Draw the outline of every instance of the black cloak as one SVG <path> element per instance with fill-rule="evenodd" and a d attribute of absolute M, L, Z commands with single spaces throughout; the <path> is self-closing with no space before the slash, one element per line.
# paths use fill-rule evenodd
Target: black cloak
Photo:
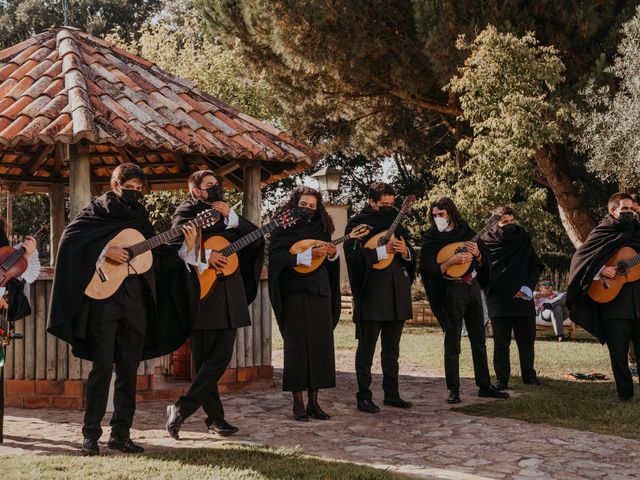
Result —
<path fill-rule="evenodd" d="M 334 327 L 338 324 L 341 311 L 340 276 L 340 266 L 338 260 L 334 261 L 325 260 L 318 270 L 307 274 L 299 273 L 294 270 L 296 256 L 289 253 L 290 247 L 298 241 L 306 239 L 315 239 L 327 242 L 330 241 L 330 235 L 324 231 L 322 220 L 318 218 L 311 221 L 302 220 L 285 228 L 278 228 L 271 234 L 269 250 L 269 267 L 268 271 L 270 300 L 278 323 L 282 331 L 283 312 L 282 308 L 283 302 L 283 288 L 282 281 L 297 281 L 304 282 L 309 279 L 308 275 L 314 275 L 322 269 L 326 270 L 331 291 L 331 309 Z"/>
<path fill-rule="evenodd" d="M 598 226 L 594 228 L 585 241 L 577 250 L 572 258 L 566 299 L 566 303 L 572 320 L 597 338 L 602 343 L 606 342 L 605 334 L 600 322 L 599 305 L 586 294 L 594 277 L 605 264 L 615 251 L 624 246 L 630 247 L 640 252 L 640 224 L 636 222 L 628 223 L 620 222 L 607 214 Z"/>
<path fill-rule="evenodd" d="M 251 304 L 256 298 L 264 259 L 264 238 L 261 238 L 237 252 L 239 263 L 239 269 L 244 283 L 247 305 Z M 256 229 L 257 227 L 242 216 L 239 216 L 239 227 L 227 229 L 222 218 L 212 226 L 202 230 L 202 242 L 213 236 L 221 236 L 231 243 L 237 240 Z M 192 199 L 187 199 L 180 204 L 172 217 L 172 226 L 175 227 L 195 218 L 198 214 L 211 209 L 211 206 L 203 202 Z M 173 246 L 179 248 L 182 242 L 174 242 Z"/>
<path fill-rule="evenodd" d="M 398 212 L 392 209 L 390 210 L 376 211 L 368 204 L 363 210 L 348 221 L 345 231 L 345 235 L 349 233 L 359 225 L 365 224 L 370 226 L 371 230 L 367 236 L 360 239 L 350 239 L 345 242 L 344 249 L 350 284 L 355 306 L 353 314 L 353 320 L 356 324 L 362 321 L 362 299 L 372 267 L 376 263 L 373 256 L 364 254 L 364 246 L 369 239 L 379 233 L 389 229 L 397 216 Z M 410 243 L 410 234 L 402 225 L 398 225 L 393 236 L 397 238 L 404 238 L 410 253 L 411 260 L 407 262 L 399 255 L 393 260 L 401 262 L 409 277 L 409 285 L 413 284 L 415 278 L 416 260 L 416 254 Z"/>
<path fill-rule="evenodd" d="M 530 314 L 535 315 L 533 301 L 525 301 L 513 298 L 522 286 L 528 286 L 533 292 L 544 267 L 533 246 L 530 234 L 519 225 L 515 225 L 513 232 L 505 232 L 499 227 L 494 228 L 482 235 L 481 240 L 489 253 L 491 274 L 486 288 L 487 300 L 490 315 L 505 316 L 520 316 L 519 311 L 526 311 L 531 310 Z"/>
<path fill-rule="evenodd" d="M 431 308 L 443 331 L 447 331 L 453 326 L 444 304 L 447 282 L 437 262 L 437 255 L 441 248 L 452 243 L 469 241 L 475 236 L 475 232 L 466 224 L 457 225 L 450 231 L 439 232 L 436 227 L 431 227 L 423 236 L 422 240 L 420 272 L 427 297 Z M 486 285 L 490 268 L 488 252 L 481 241 L 477 243 L 482 257 L 479 265 L 474 259 L 471 267 L 477 271 L 477 279 L 482 286 Z"/>
<path fill-rule="evenodd" d="M 66 228 L 60 241 L 52 290 L 47 332 L 71 344 L 74 356 L 92 361 L 90 343 L 86 334 L 92 300 L 83 293 L 94 274 L 97 259 L 108 242 L 126 227 L 138 230 L 146 239 L 155 235 L 146 210 L 143 205 L 137 204 L 133 207 L 128 207 L 112 192 L 107 192 L 89 203 Z M 199 287 L 195 275 L 187 269 L 173 248 L 163 246 L 153 250 L 154 264 L 150 270 L 142 275 L 148 288 L 148 294 L 145 298 L 147 309 L 147 328 L 142 360 L 153 358 L 173 352 L 184 343 L 190 332 L 192 322 L 198 307 L 195 301 Z"/>

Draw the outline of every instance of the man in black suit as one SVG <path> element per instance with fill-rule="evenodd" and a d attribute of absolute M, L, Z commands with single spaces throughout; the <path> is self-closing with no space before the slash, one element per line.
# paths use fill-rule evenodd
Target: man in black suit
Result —
<path fill-rule="evenodd" d="M 237 329 L 252 324 L 247 306 L 255 299 L 262 265 L 264 241 L 260 238 L 238 252 L 240 267 L 229 276 L 219 277 L 210 294 L 200 301 L 200 310 L 196 318 L 191 337 L 191 346 L 196 373 L 188 392 L 167 408 L 168 419 L 166 427 L 172 437 L 178 439 L 180 428 L 185 420 L 201 407 L 207 415 L 205 423 L 208 429 L 219 435 L 231 435 L 239 429 L 227 422 L 217 386 L 231 359 L 235 342 Z M 220 212 L 221 218 L 214 225 L 201 231 L 203 242 L 213 236 L 221 236 L 231 243 L 254 231 L 257 227 L 236 213 L 224 200 L 223 190 L 214 172 L 204 170 L 193 173 L 189 178 L 188 184 L 191 197 L 178 207 L 173 217 L 173 227 L 182 226 L 202 212 L 212 208 Z M 187 231 L 188 245 L 182 247 L 179 253 L 187 263 L 196 265 L 201 272 L 208 268 L 223 269 L 227 264 L 227 257 L 221 253 L 213 250 L 196 251 L 194 247 L 195 233 L 192 227 L 186 225 L 182 227 Z M 204 259 L 195 258 L 204 254 Z"/>
<path fill-rule="evenodd" d="M 510 347 L 512 331 L 518 347 L 522 379 L 525 384 L 540 384 L 534 366 L 534 345 L 536 333 L 535 313 L 535 303 L 533 299 L 533 291 L 544 268 L 534 248 L 529 233 L 516 223 L 513 209 L 507 206 L 498 206 L 493 213 L 499 219 L 496 227 L 486 232 L 481 239 L 489 252 L 490 262 L 490 270 L 489 281 L 485 290 L 489 316 L 492 322 L 494 337 L 494 367 L 497 379 L 496 386 L 499 390 L 507 390 L 510 376 Z"/>
<path fill-rule="evenodd" d="M 368 236 L 361 240 L 348 240 L 344 248 L 350 282 L 355 304 L 353 320 L 356 325 L 358 343 L 355 362 L 358 385 L 357 407 L 361 412 L 376 413 L 381 409 L 372 401 L 371 382 L 371 367 L 378 337 L 381 337 L 381 359 L 383 374 L 384 405 L 408 409 L 413 405 L 400 397 L 398 384 L 400 339 L 405 321 L 412 318 L 411 290 L 415 269 L 415 254 L 408 241 L 409 237 L 408 231 L 399 225 L 393 239 L 386 245 L 371 250 L 363 246 L 372 236 L 389 229 L 397 214 L 394 208 L 395 192 L 390 185 L 380 182 L 374 182 L 368 191 L 368 205 L 348 222 L 345 235 L 362 223 L 373 227 Z M 390 255 L 396 255 L 388 268 L 380 270 L 374 269 L 373 265 L 386 258 Z"/>
<path fill-rule="evenodd" d="M 567 293 L 567 303 L 571 319 L 608 346 L 619 402 L 630 401 L 634 395 L 633 377 L 629 369 L 627 357 L 630 341 L 633 345 L 637 356 L 640 351 L 640 281 L 625 283 L 618 294 L 612 301 L 605 303 L 597 303 L 588 296 L 587 292 L 594 281 L 606 284 L 610 280 L 622 274 L 615 266 L 606 266 L 607 262 L 619 248 L 629 247 L 640 253 L 640 226 L 634 214 L 632 197 L 625 193 L 616 193 L 608 199 L 608 213 L 589 235 L 573 256 Z"/>

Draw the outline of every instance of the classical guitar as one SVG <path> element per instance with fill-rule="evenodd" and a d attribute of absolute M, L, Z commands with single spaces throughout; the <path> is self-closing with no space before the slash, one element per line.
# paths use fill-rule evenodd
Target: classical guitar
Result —
<path fill-rule="evenodd" d="M 367 235 L 372 228 L 364 223 L 355 227 L 349 234 L 329 242 L 313 239 L 304 239 L 297 242 L 292 245 L 289 252 L 293 254 L 299 254 L 311 248 L 316 248 L 328 243 L 336 246 L 350 239 L 358 239 Z M 302 265 L 296 265 L 293 269 L 300 273 L 310 273 L 320 267 L 326 258 L 326 254 L 319 257 L 313 258 L 310 266 Z"/>
<path fill-rule="evenodd" d="M 416 200 L 415 194 L 406 197 L 394 221 L 388 230 L 379 233 L 373 236 L 365 243 L 365 247 L 369 249 L 375 249 L 381 246 L 386 246 L 390 240 L 395 239 L 394 233 L 403 218 Z M 393 261 L 395 256 L 395 252 L 389 254 L 387 258 L 372 265 L 373 269 L 380 270 L 387 268 Z"/>
<path fill-rule="evenodd" d="M 627 247 L 622 247 L 616 251 L 606 263 L 605 266 L 613 266 L 616 270 L 616 275 L 611 279 L 601 276 L 599 280 L 594 280 L 591 284 L 587 293 L 590 298 L 598 303 L 608 303 L 615 299 L 625 284 L 640 280 L 640 255 L 633 248 Z"/>
<path fill-rule="evenodd" d="M 138 230 L 131 228 L 125 228 L 107 243 L 107 247 L 116 246 L 126 249 L 130 255 L 127 263 L 118 263 L 106 258 L 99 269 L 98 267 L 84 293 L 91 298 L 99 300 L 108 298 L 114 294 L 129 275 L 138 275 L 146 272 L 152 267 L 153 257 L 151 250 L 183 236 L 182 227 L 176 227 L 146 240 Z M 220 217 L 220 213 L 215 210 L 211 209 L 200 213 L 197 217 L 189 222 L 195 228 L 205 228 L 214 224 Z"/>
<path fill-rule="evenodd" d="M 454 242 L 441 248 L 436 258 L 437 263 L 441 264 L 448 260 L 455 255 L 459 253 L 468 253 L 465 244 L 467 242 Z M 464 276 L 470 269 L 472 261 L 471 261 L 460 264 L 452 265 L 446 270 L 445 274 L 452 278 L 459 278 Z M 469 242 L 474 243 L 485 233 L 493 227 L 502 218 L 498 215 L 493 215 L 484 226 Z"/>
<path fill-rule="evenodd" d="M 221 269 L 216 269 L 210 266 L 203 272 L 199 275 L 200 291 L 200 298 L 203 299 L 212 291 L 218 279 L 230 276 L 237 271 L 239 266 L 238 251 L 271 232 L 278 227 L 287 227 L 294 224 L 300 220 L 300 214 L 294 209 L 282 213 L 268 223 L 250 233 L 231 243 L 222 236 L 212 236 L 205 241 L 203 246 L 205 250 L 210 250 L 215 251 L 227 257 L 227 264 Z"/>
<path fill-rule="evenodd" d="M 24 273 L 28 265 L 27 259 L 24 257 L 25 249 L 22 245 L 15 247 L 7 246 L 0 248 L 0 287 L 5 287 L 9 280 L 18 277 Z M 32 236 L 38 241 L 49 232 L 49 225 L 44 225 Z"/>

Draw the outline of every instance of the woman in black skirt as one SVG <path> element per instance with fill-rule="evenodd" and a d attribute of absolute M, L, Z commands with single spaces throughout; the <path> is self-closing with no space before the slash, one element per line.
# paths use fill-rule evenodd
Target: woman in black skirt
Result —
<path fill-rule="evenodd" d="M 286 228 L 279 228 L 272 233 L 269 251 L 269 291 L 279 328 L 284 340 L 284 360 L 283 391 L 292 391 L 294 403 L 293 408 L 294 418 L 299 421 L 308 421 L 309 417 L 328 421 L 331 417 L 321 409 L 318 403 L 318 389 L 335 387 L 335 367 L 333 331 L 338 321 L 340 313 L 340 277 L 338 256 L 335 246 L 328 244 L 296 254 L 289 253 L 291 246 L 300 240 L 315 239 L 328 242 L 334 230 L 333 221 L 322 204 L 322 197 L 318 191 L 308 187 L 298 187 L 281 211 L 296 209 L 302 218 L 295 224 Z M 313 258 L 327 257 L 318 269 L 308 273 L 299 273 L 293 268 L 298 265 L 310 265 Z M 303 390 L 308 390 L 308 403 L 305 410 Z"/>

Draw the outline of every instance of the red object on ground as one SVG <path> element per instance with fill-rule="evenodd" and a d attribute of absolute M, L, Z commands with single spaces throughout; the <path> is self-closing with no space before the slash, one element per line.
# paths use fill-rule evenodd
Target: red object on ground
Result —
<path fill-rule="evenodd" d="M 174 377 L 184 379 L 191 379 L 191 359 L 190 338 L 185 343 L 172 354 L 173 364 L 173 373 Z"/>

